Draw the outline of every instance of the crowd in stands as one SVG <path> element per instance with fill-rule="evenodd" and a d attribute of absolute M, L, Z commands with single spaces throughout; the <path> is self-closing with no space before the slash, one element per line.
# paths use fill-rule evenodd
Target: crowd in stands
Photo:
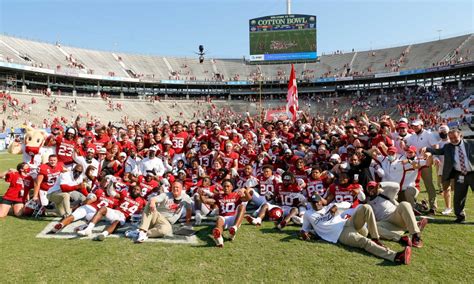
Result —
<path fill-rule="evenodd" d="M 79 219 L 86 219 L 88 223 L 76 231 L 79 236 L 88 236 L 99 221 L 105 217 L 110 225 L 94 239 L 103 240 L 131 218 L 141 219 L 139 229 L 127 232 L 126 236 L 139 243 L 150 237 L 172 236 L 171 224 L 181 221 L 188 225 L 199 225 L 204 218 L 217 218 L 212 234 L 217 246 L 224 246 L 222 235 L 226 229 L 234 239 L 243 220 L 258 227 L 264 220 L 274 221 L 276 230 L 283 230 L 289 225 L 301 227 L 301 239 L 319 238 L 361 248 L 377 256 L 398 263 L 410 263 L 411 247 L 422 248 L 421 232 L 426 225 L 426 219 L 415 221 L 415 216 L 439 214 L 436 201 L 436 192 L 442 190 L 447 204 L 441 214 L 451 214 L 450 185 L 434 185 L 443 160 L 424 151 L 449 143 L 447 122 L 436 115 L 442 107 L 432 103 L 431 109 L 425 105 L 441 98 L 453 106 L 463 94 L 461 90 L 447 88 L 435 89 L 418 87 L 406 89 L 389 100 L 377 97 L 375 103 L 385 107 L 399 106 L 400 119 L 384 114 L 371 117 L 365 113 L 347 112 L 325 117 L 311 115 L 303 110 L 296 121 L 286 119 L 264 121 L 243 113 L 235 113 L 229 108 L 212 107 L 208 113 L 200 113 L 201 119 L 186 122 L 165 118 L 130 121 L 125 116 L 120 125 L 103 124 L 90 115 L 77 117 L 73 123 L 61 117 L 43 124 L 52 129 L 44 145 L 49 157 L 47 163 L 32 159 L 25 160 L 15 168 L 0 174 L 11 185 L 0 204 L 0 215 L 5 216 L 11 208 L 15 215 L 30 214 L 41 216 L 47 212 L 54 212 L 62 218 L 50 233 L 55 234 Z M 381 238 L 403 244 L 404 249 L 397 253 L 382 243 Z M 428 201 L 417 200 L 422 177 L 428 192 Z M 390 204 L 382 205 L 374 201 L 382 192 L 390 193 Z M 366 223 L 371 235 L 357 232 Z M 330 107 L 339 108 L 339 102 L 334 98 Z M 353 101 L 354 106 L 363 102 L 362 97 Z M 321 100 L 319 96 L 309 95 L 313 100 Z"/>

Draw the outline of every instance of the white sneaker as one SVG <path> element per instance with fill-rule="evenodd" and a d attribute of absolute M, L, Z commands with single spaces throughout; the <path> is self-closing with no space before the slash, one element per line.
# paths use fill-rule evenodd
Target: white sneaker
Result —
<path fill-rule="evenodd" d="M 140 230 L 137 237 L 135 241 L 137 243 L 142 243 L 148 239 L 147 234 L 146 232 Z"/>
<path fill-rule="evenodd" d="M 76 232 L 83 230 L 87 228 L 88 224 L 83 224 L 79 226 L 75 228 L 74 227 L 74 232 L 78 233 Z"/>
<path fill-rule="evenodd" d="M 195 217 L 195 225 L 198 226 L 201 224 L 202 220 L 202 214 L 201 216 L 200 212 L 196 212 Z"/>
<path fill-rule="evenodd" d="M 443 212 L 442 210 L 442 215 L 450 215 L 452 212 L 452 208 L 445 208 Z"/>
<path fill-rule="evenodd" d="M 125 232 L 125 237 L 127 238 L 134 239 L 138 238 L 139 232 L 138 228 L 137 230 L 129 230 Z"/>
<path fill-rule="evenodd" d="M 290 219 L 297 225 L 302 225 L 302 217 L 298 216 L 294 216 Z"/>
<path fill-rule="evenodd" d="M 77 234 L 81 236 L 90 236 L 92 233 L 92 229 L 86 228 L 85 229 L 77 231 Z"/>

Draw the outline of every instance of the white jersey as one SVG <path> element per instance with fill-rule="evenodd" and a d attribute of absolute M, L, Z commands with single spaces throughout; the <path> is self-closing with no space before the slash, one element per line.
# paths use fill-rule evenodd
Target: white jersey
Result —
<path fill-rule="evenodd" d="M 302 229 L 306 232 L 313 230 L 319 236 L 323 239 L 329 242 L 336 244 L 342 232 L 347 219 L 342 217 L 347 215 L 344 213 L 338 215 L 334 215 L 330 212 L 331 206 L 326 206 L 321 209 L 322 210 L 316 211 L 313 209 L 308 210 L 304 215 L 303 220 L 303 225 Z"/>
<path fill-rule="evenodd" d="M 61 185 L 73 186 L 77 186 L 83 182 L 83 175 L 80 175 L 78 179 L 74 179 L 73 175 L 73 171 L 68 171 L 60 174 L 54 185 L 49 189 L 47 193 L 48 195 L 55 192 L 60 192 L 61 190 Z"/>
<path fill-rule="evenodd" d="M 147 157 L 140 161 L 140 170 L 143 175 L 146 175 L 147 171 L 152 171 L 154 170 L 157 176 L 163 176 L 165 169 L 162 160 L 156 157 L 152 159 L 151 159 Z"/>

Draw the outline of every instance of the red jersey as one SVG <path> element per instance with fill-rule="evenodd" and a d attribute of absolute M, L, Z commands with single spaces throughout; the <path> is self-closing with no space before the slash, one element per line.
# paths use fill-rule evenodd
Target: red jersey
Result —
<path fill-rule="evenodd" d="M 353 195 L 355 194 L 353 190 L 354 189 L 360 186 L 359 184 L 350 184 L 346 186 L 343 186 L 335 184 L 331 184 L 328 189 L 330 193 L 334 196 L 334 201 L 338 203 L 341 202 L 347 202 L 351 203 L 353 208 L 359 204 L 359 200 Z"/>
<path fill-rule="evenodd" d="M 120 203 L 118 207 L 116 209 L 122 212 L 126 218 L 127 219 L 132 215 L 136 213 L 139 213 L 145 205 L 146 201 L 140 196 L 139 195 L 136 199 L 132 198 L 128 192 L 129 191 L 124 191 L 120 192 Z"/>
<path fill-rule="evenodd" d="M 212 150 L 209 150 L 205 152 L 200 151 L 198 152 L 199 164 L 204 167 L 209 167 L 212 165 L 213 159 Z"/>
<path fill-rule="evenodd" d="M 304 201 L 301 199 L 305 198 L 301 195 L 302 189 L 299 185 L 295 184 L 292 184 L 288 186 L 283 185 L 285 184 L 280 184 L 278 188 L 277 189 L 277 197 L 282 205 L 284 206 L 288 206 L 295 207 L 300 205 Z"/>
<path fill-rule="evenodd" d="M 58 161 L 59 161 L 67 165 L 74 163 L 72 156 L 76 148 L 78 148 L 76 141 L 72 140 L 68 140 L 64 138 L 64 137 L 60 135 L 60 136 L 56 137 L 56 153 L 58 157 Z"/>
<path fill-rule="evenodd" d="M 11 172 L 6 174 L 5 179 L 6 182 L 10 183 L 9 187 L 3 197 L 4 200 L 15 202 L 23 202 L 26 198 L 29 189 L 33 188 L 33 180 L 31 176 L 24 177 L 18 172 Z"/>
<path fill-rule="evenodd" d="M 234 164 L 234 161 L 239 159 L 239 154 L 233 151 L 230 153 L 221 153 L 221 157 L 224 163 L 224 167 L 227 169 L 229 169 L 233 168 Z"/>
<path fill-rule="evenodd" d="M 255 161 L 256 161 L 257 157 L 257 155 L 255 152 L 251 153 L 250 153 L 247 151 L 242 151 L 238 160 L 238 167 L 239 169 L 243 169 L 246 165 L 250 164 Z"/>
<path fill-rule="evenodd" d="M 153 189 L 159 186 L 159 182 L 153 179 L 148 182 L 145 180 L 144 176 L 139 176 L 138 179 L 138 184 L 142 190 L 141 195 L 142 197 L 146 197 L 151 193 Z"/>
<path fill-rule="evenodd" d="M 40 190 L 48 191 L 55 183 L 56 181 L 63 169 L 63 164 L 59 161 L 56 166 L 54 168 L 49 165 L 51 164 L 48 163 L 40 165 L 38 175 L 42 175 L 44 177 L 40 185 Z"/>
<path fill-rule="evenodd" d="M 183 131 L 181 132 L 176 134 L 172 134 L 170 138 L 171 138 L 172 146 L 176 154 L 180 154 L 184 152 L 185 144 L 188 137 L 189 136 L 187 132 Z"/>
<path fill-rule="evenodd" d="M 104 190 L 99 188 L 94 192 L 97 198 L 95 202 L 94 202 L 89 205 L 93 207 L 97 210 L 103 207 L 112 208 L 113 208 L 118 205 L 118 200 L 105 194 Z"/>
<path fill-rule="evenodd" d="M 111 140 L 109 136 L 105 134 L 101 136 L 103 137 L 97 137 L 95 140 L 94 144 L 96 145 L 96 149 L 99 149 L 106 146 L 110 141 Z"/>
<path fill-rule="evenodd" d="M 304 180 L 306 184 L 308 177 L 307 169 L 297 169 L 296 167 L 292 167 L 291 169 L 290 167 L 290 172 L 292 172 L 294 174 L 295 178 Z"/>
<path fill-rule="evenodd" d="M 214 198 L 219 208 L 219 215 L 222 216 L 233 216 L 235 215 L 237 211 L 237 207 L 242 203 L 240 195 L 236 192 L 231 192 L 230 194 L 226 195 L 222 193 L 220 194 L 215 195 Z"/>
<path fill-rule="evenodd" d="M 258 176 L 259 184 L 258 190 L 260 195 L 264 195 L 268 192 L 270 192 L 275 193 L 280 183 L 279 179 L 272 175 L 267 180 L 263 175 L 259 175 L 261 176 Z"/>
<path fill-rule="evenodd" d="M 307 197 L 311 197 L 314 193 L 316 193 L 322 197 L 324 197 L 326 193 L 326 189 L 322 180 L 320 179 L 315 180 L 311 178 L 309 178 L 307 183 L 306 192 L 305 190 L 306 194 Z"/>

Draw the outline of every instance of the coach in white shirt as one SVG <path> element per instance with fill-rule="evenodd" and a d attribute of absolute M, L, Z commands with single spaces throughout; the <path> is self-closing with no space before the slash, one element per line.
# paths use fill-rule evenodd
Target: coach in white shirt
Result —
<path fill-rule="evenodd" d="M 403 252 L 396 252 L 383 246 L 379 239 L 379 235 L 374 213 L 371 207 L 367 204 L 361 205 L 355 209 L 350 209 L 340 214 L 337 213 L 337 204 L 331 204 L 323 207 L 322 198 L 316 194 L 309 198 L 310 203 L 312 208 L 306 211 L 303 220 L 303 224 L 301 233 L 301 237 L 305 240 L 309 239 L 309 233 L 313 232 L 322 239 L 332 243 L 339 242 L 348 246 L 361 248 L 374 255 L 387 260 L 402 264 L 409 264 L 411 255 L 411 249 L 408 245 Z M 372 239 L 366 238 L 369 232 Z M 353 215 L 348 219 L 347 215 Z"/>
<path fill-rule="evenodd" d="M 47 193 L 47 197 L 50 201 L 54 203 L 58 212 L 60 216 L 65 217 L 72 213 L 71 206 L 71 200 L 75 203 L 79 204 L 80 202 L 85 201 L 87 193 L 83 185 L 84 175 L 82 174 L 83 170 L 82 165 L 78 164 L 71 170 L 67 170 L 61 173 L 55 184 L 49 189 Z"/>
<path fill-rule="evenodd" d="M 415 146 L 418 150 L 418 156 L 422 156 L 422 153 L 420 153 L 420 149 L 431 148 L 438 148 L 438 139 L 437 135 L 427 130 L 423 129 L 423 121 L 418 119 L 411 122 L 411 128 L 416 132 L 407 139 L 407 146 Z M 421 169 L 421 173 L 422 179 L 424 183 L 428 193 L 429 203 L 430 208 L 429 213 L 430 215 L 434 215 L 437 207 L 436 196 L 436 190 L 433 181 L 432 166 L 428 166 Z"/>
<path fill-rule="evenodd" d="M 137 156 L 137 151 L 135 148 L 131 148 L 130 151 L 130 153 L 126 161 L 125 162 L 125 173 L 131 173 L 138 176 L 139 175 L 143 174 L 142 173 L 140 170 L 140 165 L 142 160 L 141 158 Z"/>
<path fill-rule="evenodd" d="M 149 172 L 154 171 L 156 175 L 160 177 L 164 175 L 165 169 L 162 160 L 158 158 L 155 155 L 157 150 L 158 150 L 155 146 L 151 146 L 148 152 L 148 157 L 143 159 L 140 163 L 140 170 L 142 174 Z"/>

